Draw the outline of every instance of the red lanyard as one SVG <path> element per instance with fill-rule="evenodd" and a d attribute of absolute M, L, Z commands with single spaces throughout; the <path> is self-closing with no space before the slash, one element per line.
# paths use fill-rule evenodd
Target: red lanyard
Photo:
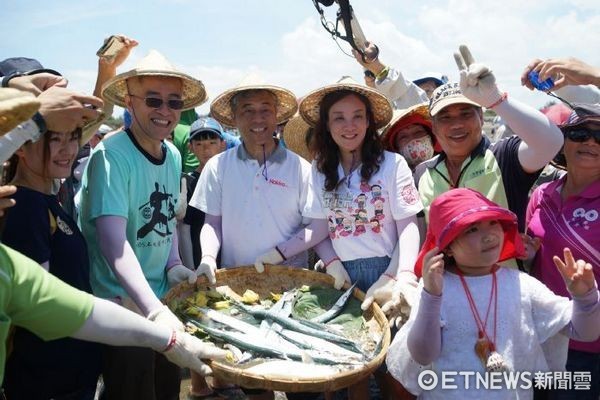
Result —
<path fill-rule="evenodd" d="M 497 284 L 496 273 L 497 267 L 495 264 L 492 269 L 492 286 L 484 322 L 482 321 L 471 293 L 462 272 L 458 267 L 457 272 L 464 290 L 478 329 L 478 339 L 486 338 L 490 345 L 489 350 L 493 352 L 495 349 L 496 333 L 497 311 Z M 487 324 L 492 302 L 493 299 L 494 303 L 494 310 L 493 333 L 493 340 L 491 340 L 486 330 Z"/>

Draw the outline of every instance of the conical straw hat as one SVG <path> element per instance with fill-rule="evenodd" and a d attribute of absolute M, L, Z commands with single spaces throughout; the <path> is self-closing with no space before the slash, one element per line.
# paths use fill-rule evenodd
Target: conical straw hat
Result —
<path fill-rule="evenodd" d="M 306 123 L 300 115 L 297 115 L 290 119 L 285 126 L 282 134 L 286 147 L 306 160 L 310 162 L 314 159 L 307 146 L 306 141 L 307 136 L 312 128 Z"/>
<path fill-rule="evenodd" d="M 40 103 L 32 93 L 26 92 L 11 88 L 0 88 L 0 136 L 12 130 L 19 124 L 31 118 L 38 110 L 40 106 Z"/>
<path fill-rule="evenodd" d="M 127 72 L 117 75 L 104 84 L 102 90 L 102 98 L 124 108 L 126 107 L 124 99 L 128 92 L 126 80 L 132 77 L 147 76 L 172 77 L 181 79 L 183 84 L 182 99 L 184 102 L 183 110 L 191 109 L 202 104 L 208 99 L 206 91 L 202 82 L 188 75 L 177 70 L 162 54 L 155 50 L 151 50 L 146 57 L 142 58 L 137 64 L 135 68 Z"/>
<path fill-rule="evenodd" d="M 350 77 L 345 77 L 338 82 L 315 90 L 306 95 L 299 106 L 301 115 L 308 124 L 315 127 L 319 119 L 319 111 L 320 103 L 327 94 L 343 90 L 353 91 L 366 97 L 370 102 L 374 117 L 375 128 L 378 129 L 388 124 L 392 116 L 392 106 L 389 100 L 381 93 L 376 90 L 364 85 L 359 84 Z"/>
<path fill-rule="evenodd" d="M 229 127 L 234 127 L 233 114 L 231 107 L 231 99 L 238 93 L 248 90 L 266 90 L 271 92 L 276 96 L 278 104 L 277 107 L 277 124 L 283 123 L 291 118 L 297 111 L 297 100 L 295 95 L 290 91 L 278 86 L 264 84 L 264 80 L 255 74 L 251 74 L 246 77 L 235 87 L 224 92 L 215 98 L 211 105 L 211 115 L 221 123 Z"/>

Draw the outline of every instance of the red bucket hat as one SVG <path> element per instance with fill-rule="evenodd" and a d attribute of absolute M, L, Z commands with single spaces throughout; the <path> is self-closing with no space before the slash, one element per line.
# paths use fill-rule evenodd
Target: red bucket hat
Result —
<path fill-rule="evenodd" d="M 399 131 L 411 125 L 416 124 L 423 126 L 429 135 L 430 136 L 435 153 L 440 153 L 442 150 L 434 135 L 433 136 L 431 117 L 429 116 L 428 103 L 422 103 L 404 110 L 395 110 L 392 119 L 389 124 L 385 129 L 382 134 L 384 145 L 386 150 L 394 152 L 397 152 L 395 141 Z"/>
<path fill-rule="evenodd" d="M 444 250 L 470 225 L 477 222 L 488 220 L 497 220 L 502 224 L 504 232 L 504 242 L 498 262 L 524 255 L 524 246 L 518 231 L 517 218 L 515 214 L 486 198 L 480 193 L 474 190 L 466 188 L 458 188 L 446 192 L 437 197 L 431 204 L 429 214 L 429 222 L 425 242 L 419 253 L 415 266 L 415 274 L 420 278 L 422 274 L 423 260 L 426 253 L 435 247 Z"/>

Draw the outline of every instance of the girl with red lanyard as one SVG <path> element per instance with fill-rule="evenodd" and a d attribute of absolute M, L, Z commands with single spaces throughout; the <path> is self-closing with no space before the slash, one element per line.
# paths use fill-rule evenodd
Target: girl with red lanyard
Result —
<path fill-rule="evenodd" d="M 468 377 L 459 372 L 479 373 L 482 377 L 487 372 L 510 372 L 529 373 L 529 379 L 533 382 L 536 372 L 547 371 L 551 360 L 566 356 L 567 346 L 554 346 L 548 353 L 541 345 L 559 334 L 585 341 L 595 340 L 600 334 L 600 310 L 599 293 L 590 264 L 580 260 L 575 262 L 569 249 L 564 249 L 564 261 L 554 256 L 554 262 L 564 280 L 573 300 L 556 295 L 540 282 L 526 274 L 512 269 L 500 267 L 498 262 L 524 254 L 524 247 L 518 232 L 516 215 L 497 205 L 474 190 L 461 188 L 446 192 L 433 201 L 430 211 L 430 220 L 425 243 L 419 255 L 415 269 L 417 275 L 422 275 L 422 282 L 408 322 L 400 329 L 388 351 L 387 362 L 390 371 L 408 390 L 424 399 L 453 398 L 532 398 L 533 390 L 522 381 L 514 388 L 508 388 L 500 381 L 501 390 L 486 390 L 485 385 L 475 386 L 475 376 L 467 383 Z M 422 388 L 424 381 L 419 376 L 423 370 L 429 370 L 439 378 L 439 384 L 427 391 Z M 442 372 L 454 373 L 455 390 L 442 390 Z"/>

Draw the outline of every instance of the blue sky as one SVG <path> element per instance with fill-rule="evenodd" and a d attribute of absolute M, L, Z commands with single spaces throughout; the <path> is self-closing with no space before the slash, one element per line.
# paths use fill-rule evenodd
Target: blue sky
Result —
<path fill-rule="evenodd" d="M 120 70 L 122 72 L 130 68 L 151 49 L 157 49 L 182 70 L 202 80 L 212 98 L 239 82 L 250 73 L 262 76 L 265 82 L 285 86 L 300 96 L 322 85 L 334 82 L 344 74 L 362 80 L 362 70 L 356 62 L 342 53 L 322 28 L 311 0 L 177 0 L 119 1 L 109 0 L 49 1 L 3 1 L 2 6 L 0 57 L 24 56 L 36 58 L 47 67 L 57 69 L 69 78 L 71 88 L 89 93 L 93 90 L 97 61 L 95 53 L 105 37 L 113 33 L 122 33 L 138 40 L 140 44 Z M 484 0 L 425 0 L 421 2 L 402 0 L 351 0 L 353 7 L 367 37 L 380 46 L 382 62 L 398 67 L 410 79 L 415 79 L 429 71 L 443 72 L 453 79 L 459 77 L 452 55 L 461 43 L 469 45 L 477 61 L 484 62 L 494 70 L 500 86 L 513 96 L 537 108 L 550 99 L 543 94 L 530 92 L 519 85 L 519 75 L 532 58 L 575 56 L 595 65 L 600 65 L 600 0 L 505 0 L 501 2 Z M 333 7 L 326 10 L 329 18 L 334 17 Z M 198 110 L 206 111 L 207 103 Z"/>

